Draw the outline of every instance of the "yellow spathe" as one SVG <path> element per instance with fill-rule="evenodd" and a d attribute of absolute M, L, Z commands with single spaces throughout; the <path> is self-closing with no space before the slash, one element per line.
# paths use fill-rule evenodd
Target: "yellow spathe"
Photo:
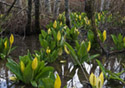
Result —
<path fill-rule="evenodd" d="M 54 85 L 54 88 L 61 88 L 61 80 L 58 74 L 57 73 L 56 78 Z"/>

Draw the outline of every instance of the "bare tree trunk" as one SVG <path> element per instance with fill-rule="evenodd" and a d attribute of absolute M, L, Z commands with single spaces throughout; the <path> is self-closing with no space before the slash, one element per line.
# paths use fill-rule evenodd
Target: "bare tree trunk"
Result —
<path fill-rule="evenodd" d="M 39 0 L 35 0 L 35 29 L 36 33 L 40 33 L 40 27 L 39 16 L 40 14 L 39 13 L 39 9 L 40 3 L 39 5 Z"/>
<path fill-rule="evenodd" d="M 2 4 L 6 2 L 5 0 L 0 0 L 0 2 L 4 2 L 2 3 L 0 3 L 0 13 L 2 13 L 2 14 L 6 12 L 6 5 Z"/>
<path fill-rule="evenodd" d="M 22 4 L 22 0 L 17 0 L 17 6 L 21 8 L 23 7 Z M 21 15 L 24 15 L 24 13 L 25 12 L 21 11 Z"/>
<path fill-rule="evenodd" d="M 70 29 L 71 27 L 70 21 L 69 10 L 69 0 L 65 0 L 65 12 L 66 20 L 66 24 Z"/>
<path fill-rule="evenodd" d="M 100 12 L 101 11 L 103 11 L 104 5 L 104 1 L 106 0 L 101 0 Z"/>
<path fill-rule="evenodd" d="M 32 0 L 28 0 L 28 6 L 27 19 L 26 31 L 26 35 L 29 35 L 31 32 L 31 18 L 32 6 Z"/>
<path fill-rule="evenodd" d="M 60 7 L 61 0 L 55 0 L 54 5 L 54 11 L 53 12 L 55 20 L 57 16 L 58 16 Z"/>
<path fill-rule="evenodd" d="M 46 12 L 47 14 L 51 14 L 52 10 L 51 12 L 51 7 L 50 0 L 45 0 L 45 6 Z"/>

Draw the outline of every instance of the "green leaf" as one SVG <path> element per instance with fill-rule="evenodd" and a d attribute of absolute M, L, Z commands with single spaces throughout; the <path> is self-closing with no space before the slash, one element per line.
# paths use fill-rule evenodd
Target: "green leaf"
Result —
<path fill-rule="evenodd" d="M 107 79 L 107 77 L 106 72 L 104 67 L 99 60 L 96 59 L 96 61 L 104 74 Z"/>
<path fill-rule="evenodd" d="M 20 67 L 16 62 L 11 59 L 8 59 L 8 61 L 6 65 L 10 70 L 11 71 L 16 75 L 19 80 L 22 80 L 22 75 L 21 74 Z"/>
<path fill-rule="evenodd" d="M 41 78 L 45 78 L 50 74 L 48 73 L 54 71 L 54 68 L 52 67 L 47 66 L 49 67 L 44 67 L 41 72 L 42 73 L 40 73 L 36 76 L 35 80 L 37 80 Z"/>
<path fill-rule="evenodd" d="M 31 81 L 33 77 L 32 78 L 33 72 L 33 71 L 31 67 L 31 63 L 30 61 L 24 70 L 23 75 L 23 81 L 27 84 L 29 84 Z"/>
<path fill-rule="evenodd" d="M 41 46 L 45 49 L 48 47 L 48 43 L 47 40 L 44 39 L 40 41 Z"/>
<path fill-rule="evenodd" d="M 44 30 L 41 30 L 42 35 L 44 39 L 46 38 L 47 34 Z"/>
<path fill-rule="evenodd" d="M 31 81 L 31 83 L 33 87 L 37 87 L 38 86 L 36 81 Z"/>
<path fill-rule="evenodd" d="M 115 35 L 111 34 L 111 36 L 115 45 L 117 45 L 117 41 L 118 43 L 117 38 Z"/>
<path fill-rule="evenodd" d="M 75 51 L 72 47 L 73 46 L 69 45 L 66 41 L 64 44 L 66 45 L 70 52 L 70 53 L 75 61 L 75 62 L 73 63 L 78 64 L 77 62 L 78 58 Z"/>
<path fill-rule="evenodd" d="M 42 81 L 45 88 L 53 88 L 54 86 L 54 81 L 50 78 L 43 78 Z"/>

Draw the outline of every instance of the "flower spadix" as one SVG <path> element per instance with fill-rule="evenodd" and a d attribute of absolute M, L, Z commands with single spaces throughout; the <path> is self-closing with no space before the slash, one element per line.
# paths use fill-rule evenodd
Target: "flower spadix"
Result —
<path fill-rule="evenodd" d="M 58 74 L 57 73 L 56 78 L 54 85 L 54 88 L 61 88 L 61 80 Z"/>
<path fill-rule="evenodd" d="M 38 66 L 38 61 L 37 57 L 35 57 L 32 62 L 32 69 L 35 70 Z"/>
<path fill-rule="evenodd" d="M 7 48 L 7 39 L 4 43 L 5 49 Z"/>

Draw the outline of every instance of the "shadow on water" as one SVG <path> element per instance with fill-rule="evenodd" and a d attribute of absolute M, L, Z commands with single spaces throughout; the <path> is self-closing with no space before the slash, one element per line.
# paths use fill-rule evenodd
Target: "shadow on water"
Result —
<path fill-rule="evenodd" d="M 59 59 L 55 62 L 51 64 L 49 64 L 55 68 L 55 69 L 60 75 L 62 82 L 62 83 L 63 88 L 66 84 L 67 86 L 67 88 L 73 88 L 71 87 L 80 88 L 92 88 L 86 83 L 88 83 L 85 78 L 80 68 L 73 65 L 73 64 L 70 58 L 66 56 L 67 57 L 59 57 Z M 33 51 L 35 50 L 39 50 L 40 48 L 39 39 L 38 41 L 38 36 L 29 36 L 25 38 L 25 40 L 22 39 L 24 38 L 17 36 L 16 35 L 14 46 L 18 46 L 16 50 L 11 53 L 11 55 L 13 58 L 13 59 L 18 61 L 18 56 L 24 55 L 28 52 L 27 51 L 28 48 L 31 53 L 35 52 Z M 125 64 L 125 54 L 122 54 L 118 55 L 111 56 L 107 59 L 103 58 L 105 57 L 99 58 L 103 61 L 102 62 L 107 69 L 112 71 L 113 72 L 117 73 L 118 72 L 125 70 L 122 65 L 123 64 Z M 5 64 L 6 62 L 7 61 L 0 60 L 0 88 L 20 88 L 25 85 L 21 85 L 15 84 L 13 86 L 13 83 L 9 81 L 9 77 L 13 76 L 13 74 L 7 69 Z M 83 65 L 85 71 L 87 76 L 88 79 L 91 72 L 92 72 L 97 76 L 98 76 L 100 72 L 100 68 L 97 65 L 96 61 L 92 61 L 94 62 L 88 63 L 84 62 Z M 110 84 L 109 81 L 105 80 L 103 88 L 125 88 L 125 84 L 124 86 L 122 83 L 114 81 L 110 81 Z M 124 81 L 125 79 L 125 73 L 124 73 L 120 76 Z M 67 62 L 63 63 L 61 61 L 62 59 L 66 61 Z M 30 87 L 25 87 L 28 88 Z"/>

